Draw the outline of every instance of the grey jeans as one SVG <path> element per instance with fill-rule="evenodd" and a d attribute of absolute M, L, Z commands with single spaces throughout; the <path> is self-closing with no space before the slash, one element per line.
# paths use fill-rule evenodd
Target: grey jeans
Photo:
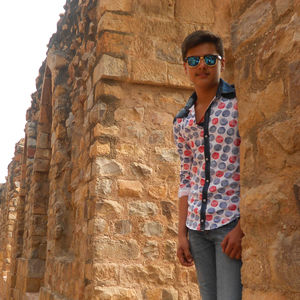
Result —
<path fill-rule="evenodd" d="M 222 252 L 221 244 L 224 238 L 237 224 L 238 220 L 236 220 L 215 230 L 201 231 L 189 230 L 189 239 L 191 252 L 193 257 L 197 273 L 198 282 L 202 299 L 203 300 L 242 300 L 242 288 L 240 271 L 242 262 L 239 260 L 232 259 Z"/>

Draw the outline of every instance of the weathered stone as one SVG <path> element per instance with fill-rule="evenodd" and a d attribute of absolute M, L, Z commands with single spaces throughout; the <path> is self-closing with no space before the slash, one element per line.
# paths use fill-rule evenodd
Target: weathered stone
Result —
<path fill-rule="evenodd" d="M 268 30 L 268 29 L 271 24 L 272 20 L 272 8 L 270 2 L 260 1 L 255 1 L 251 7 L 240 17 L 240 22 L 237 23 L 234 28 L 233 44 L 234 50 L 244 42 L 248 42 L 249 40 L 254 38 L 260 35 Z"/>
<path fill-rule="evenodd" d="M 146 176 L 151 176 L 151 175 L 153 171 L 151 168 L 143 164 L 134 162 L 133 164 L 132 162 L 132 169 L 134 173 L 138 176 L 143 176 L 148 177 Z"/>
<path fill-rule="evenodd" d="M 127 120 L 129 121 L 142 122 L 144 117 L 144 108 L 142 107 L 137 107 L 133 108 L 120 108 L 116 110 L 114 114 L 115 118 L 116 121 Z"/>
<path fill-rule="evenodd" d="M 178 291 L 177 291 L 174 289 L 163 289 L 162 294 L 162 299 L 169 300 L 177 300 L 178 298 Z"/>
<path fill-rule="evenodd" d="M 177 250 L 176 242 L 171 240 L 167 240 L 169 241 L 166 241 L 165 250 L 165 255 L 166 259 L 172 262 L 174 262 L 176 259 L 176 248 Z"/>
<path fill-rule="evenodd" d="M 91 158 L 99 156 L 108 155 L 110 152 L 110 145 L 109 143 L 103 144 L 98 141 L 97 141 L 91 146 L 90 151 L 90 153 L 89 154 Z"/>
<path fill-rule="evenodd" d="M 156 204 L 151 202 L 134 201 L 134 202 L 129 203 L 129 215 L 142 216 L 144 217 L 150 215 L 156 215 L 158 211 L 158 208 Z"/>
<path fill-rule="evenodd" d="M 128 220 L 122 220 L 115 223 L 115 229 L 117 233 L 122 234 L 129 234 L 132 230 L 132 226 L 130 221 Z"/>
<path fill-rule="evenodd" d="M 192 86 L 192 84 L 187 77 L 184 72 L 183 66 L 178 64 L 170 64 L 167 66 L 168 72 L 168 83 L 172 86 L 180 87 L 191 88 Z"/>
<path fill-rule="evenodd" d="M 158 155 L 160 160 L 168 162 L 178 162 L 179 157 L 177 151 L 174 149 L 160 148 L 156 147 L 155 150 L 155 151 Z"/>
<path fill-rule="evenodd" d="M 150 259 L 155 259 L 159 257 L 159 253 L 158 244 L 156 241 L 147 241 L 144 247 L 143 252 L 144 256 Z"/>
<path fill-rule="evenodd" d="M 95 257 L 98 259 L 119 260 L 128 259 L 134 259 L 138 258 L 139 254 L 139 249 L 138 244 L 136 240 L 130 239 L 125 241 L 119 240 L 113 240 L 109 238 L 105 237 L 100 237 L 102 238 L 96 238 L 95 243 Z"/>
<path fill-rule="evenodd" d="M 93 271 L 95 275 L 95 279 L 97 283 L 101 285 L 106 284 L 113 285 L 117 284 L 119 276 L 120 270 L 120 268 L 118 264 L 108 263 L 95 263 L 94 266 Z"/>
<path fill-rule="evenodd" d="M 287 12 L 287 10 L 291 9 L 292 7 L 292 1 L 290 0 L 284 1 L 286 0 L 276 0 L 275 5 L 276 5 L 276 9 L 279 16 L 280 16 Z"/>
<path fill-rule="evenodd" d="M 92 169 L 93 174 L 103 176 L 115 176 L 123 174 L 123 168 L 119 163 L 114 160 L 109 159 L 100 157 L 99 157 L 97 158 L 96 158 L 93 164 Z"/>
<path fill-rule="evenodd" d="M 133 0 L 119 0 L 112 2 L 109 0 L 104 0 L 97 3 L 97 14 L 99 18 L 105 11 L 129 12 L 131 11 L 132 1 Z"/>
<path fill-rule="evenodd" d="M 103 135 L 116 136 L 119 134 L 120 129 L 116 126 L 107 127 L 103 126 L 99 123 L 93 128 L 94 137 L 98 137 Z"/>
<path fill-rule="evenodd" d="M 184 22 L 199 22 L 203 24 L 211 24 L 215 22 L 213 3 L 209 1 L 199 0 L 201 1 L 193 0 L 178 0 L 180 1 L 176 1 L 175 14 L 176 17 L 182 20 L 184 20 Z M 192 7 L 194 9 L 187 10 L 186 8 L 188 7 Z"/>
<path fill-rule="evenodd" d="M 167 66 L 165 62 L 158 62 L 155 60 L 137 60 L 133 59 L 130 64 L 131 66 L 130 73 L 130 77 L 132 81 L 139 83 L 154 84 L 154 85 L 159 84 L 167 84 Z"/>
<path fill-rule="evenodd" d="M 104 54 L 101 58 L 97 66 L 95 67 L 93 75 L 93 85 L 95 85 L 99 80 L 104 78 L 113 79 L 122 79 L 126 78 L 128 74 L 127 71 L 127 67 L 125 62 L 121 59 L 117 58 Z"/>
<path fill-rule="evenodd" d="M 96 214 L 101 216 L 103 217 L 107 217 L 109 218 L 117 216 L 122 216 L 123 210 L 124 210 L 123 206 L 118 203 L 117 201 L 109 200 L 101 200 L 96 203 Z"/>
<path fill-rule="evenodd" d="M 138 300 L 138 298 L 134 289 L 129 289 L 118 287 L 96 287 L 95 291 L 95 295 L 93 299 L 98 300 Z"/>
<path fill-rule="evenodd" d="M 163 227 L 160 223 L 156 222 L 146 222 L 144 226 L 143 227 L 143 231 L 145 235 L 150 237 L 151 236 L 162 236 L 163 232 Z"/>
<path fill-rule="evenodd" d="M 127 197 L 141 197 L 141 195 L 143 191 L 143 185 L 138 181 L 122 180 L 118 180 L 118 188 L 119 186 L 118 192 L 120 196 Z"/>

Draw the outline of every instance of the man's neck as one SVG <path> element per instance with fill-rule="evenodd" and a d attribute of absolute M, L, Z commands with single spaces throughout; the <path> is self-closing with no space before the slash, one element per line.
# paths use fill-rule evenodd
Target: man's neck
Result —
<path fill-rule="evenodd" d="M 216 86 L 207 89 L 200 87 L 195 87 L 195 89 L 197 96 L 197 102 L 204 103 L 210 102 L 216 95 L 218 89 L 218 85 L 214 85 Z"/>

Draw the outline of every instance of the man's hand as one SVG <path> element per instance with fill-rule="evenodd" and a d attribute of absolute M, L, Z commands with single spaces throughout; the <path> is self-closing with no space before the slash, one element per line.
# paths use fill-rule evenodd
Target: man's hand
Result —
<path fill-rule="evenodd" d="M 178 238 L 177 256 L 181 264 L 182 265 L 188 267 L 193 265 L 193 259 L 191 254 L 190 251 L 188 238 L 185 236 Z"/>
<path fill-rule="evenodd" d="M 242 238 L 244 235 L 240 227 L 240 220 L 237 225 L 226 235 L 221 245 L 223 252 L 231 258 L 234 259 L 241 259 L 242 248 L 241 246 Z"/>

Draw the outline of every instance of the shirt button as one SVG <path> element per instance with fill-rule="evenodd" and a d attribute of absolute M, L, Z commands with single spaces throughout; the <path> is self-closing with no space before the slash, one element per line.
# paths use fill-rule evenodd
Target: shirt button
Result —
<path fill-rule="evenodd" d="M 204 204 L 206 201 L 206 199 L 203 199 Z"/>
<path fill-rule="evenodd" d="M 205 220 L 201 219 L 201 223 L 205 222 L 203 221 Z"/>
<path fill-rule="evenodd" d="M 206 182 L 209 182 L 209 180 L 206 180 Z"/>
<path fill-rule="evenodd" d="M 208 135 L 205 135 L 205 138 L 208 138 Z"/>
<path fill-rule="evenodd" d="M 206 158 L 206 161 L 208 161 L 208 158 Z"/>

